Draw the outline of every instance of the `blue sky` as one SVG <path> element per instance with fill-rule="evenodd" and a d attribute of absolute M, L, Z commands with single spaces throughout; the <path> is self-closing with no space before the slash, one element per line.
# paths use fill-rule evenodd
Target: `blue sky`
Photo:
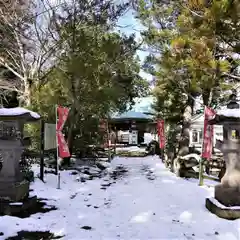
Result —
<path fill-rule="evenodd" d="M 128 35 L 135 33 L 137 40 L 140 40 L 141 36 L 140 35 L 140 31 L 144 29 L 140 22 L 134 17 L 134 12 L 129 10 L 119 21 L 118 25 L 121 26 L 118 30 Z M 143 112 L 147 112 L 151 111 L 151 107 L 150 106 L 153 101 L 153 100 L 152 96 L 140 99 L 136 99 L 136 104 L 133 109 L 135 111 Z M 148 53 L 144 51 L 138 51 L 137 54 L 139 55 L 141 62 L 143 62 L 145 57 L 149 54 Z M 148 74 L 141 70 L 140 74 L 142 77 L 150 81 L 152 80 L 152 76 Z"/>
<path fill-rule="evenodd" d="M 141 24 L 134 16 L 134 12 L 131 10 L 130 10 L 119 20 L 118 25 L 122 27 L 117 28 L 119 29 L 118 30 L 128 35 L 135 33 L 136 37 L 136 39 L 140 41 L 141 37 L 140 35 L 140 31 L 144 29 L 144 28 Z M 137 53 L 139 56 L 142 63 L 148 54 L 148 53 L 144 51 L 138 51 Z M 142 71 L 141 72 L 141 76 L 151 81 L 152 80 L 152 76 Z"/>

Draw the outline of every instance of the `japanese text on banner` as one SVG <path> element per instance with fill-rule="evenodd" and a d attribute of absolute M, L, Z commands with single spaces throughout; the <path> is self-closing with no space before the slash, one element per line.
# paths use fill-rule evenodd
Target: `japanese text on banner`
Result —
<path fill-rule="evenodd" d="M 64 107 L 58 106 L 57 109 L 58 120 L 57 121 L 57 126 L 56 131 L 58 143 L 59 156 L 62 158 L 70 157 L 70 154 L 68 146 L 65 140 L 64 136 L 62 132 L 64 125 L 67 119 L 69 113 L 69 109 Z"/>
<path fill-rule="evenodd" d="M 203 136 L 202 153 L 202 158 L 205 158 L 209 160 L 211 158 L 213 145 L 214 127 L 213 125 L 209 125 L 208 121 L 212 119 L 215 115 L 216 113 L 213 109 L 206 107 L 205 106 L 204 117 L 204 129 Z"/>
<path fill-rule="evenodd" d="M 164 126 L 164 120 L 158 120 L 157 123 L 157 130 L 159 138 L 159 145 L 160 149 L 163 149 L 165 146 L 165 141 Z"/>

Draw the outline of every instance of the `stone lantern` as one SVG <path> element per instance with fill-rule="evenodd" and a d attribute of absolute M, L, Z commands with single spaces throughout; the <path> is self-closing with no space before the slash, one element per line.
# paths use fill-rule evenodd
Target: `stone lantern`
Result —
<path fill-rule="evenodd" d="M 230 96 L 230 100 L 227 106 L 227 109 L 218 111 L 213 120 L 209 120 L 209 124 L 217 124 L 223 126 L 223 141 L 217 140 L 215 147 L 219 149 L 223 153 L 223 157 L 226 164 L 226 170 L 225 174 L 221 180 L 221 184 L 215 186 L 214 198 L 210 199 L 211 198 L 206 199 L 206 207 L 213 213 L 220 217 L 227 219 L 235 219 L 240 218 L 240 155 L 240 112 L 239 105 L 236 100 L 236 96 L 234 93 Z"/>
<path fill-rule="evenodd" d="M 3 199 L 11 201 L 19 201 L 28 196 L 29 192 L 29 182 L 24 180 L 21 172 L 19 163 L 25 146 L 23 136 L 24 125 L 25 123 L 38 120 L 41 117 L 36 113 L 32 112 L 26 109 L 17 107 L 18 108 L 0 108 L 0 162 L 1 160 L 0 169 L 0 199 Z"/>

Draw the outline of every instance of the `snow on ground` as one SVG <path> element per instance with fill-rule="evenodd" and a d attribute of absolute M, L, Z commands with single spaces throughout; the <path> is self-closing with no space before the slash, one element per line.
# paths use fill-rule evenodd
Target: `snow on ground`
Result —
<path fill-rule="evenodd" d="M 116 150 L 118 152 L 123 152 L 121 151 L 127 152 L 125 151 L 130 152 L 146 152 L 145 148 L 141 148 L 137 146 L 131 146 L 129 147 L 121 147 L 123 148 L 117 147 Z"/>
<path fill-rule="evenodd" d="M 37 180 L 32 186 L 38 197 L 47 198 L 49 203 L 54 205 L 60 209 L 42 214 L 35 214 L 28 218 L 22 219 L 14 217 L 6 216 L 0 217 L 0 231 L 4 232 L 4 237 L 0 237 L 0 239 L 13 235 L 18 231 L 23 230 L 36 230 L 40 231 L 49 230 L 57 234 L 64 235 L 63 239 L 70 240 L 157 240 L 176 239 L 174 240 L 192 239 L 215 240 L 213 239 L 232 240 L 240 239 L 238 231 L 239 221 L 229 221 L 218 218 L 214 215 L 208 212 L 204 205 L 206 197 L 212 196 L 213 192 L 213 182 L 208 182 L 208 186 L 199 187 L 196 180 L 190 180 L 180 179 L 176 177 L 166 169 L 157 157 L 135 158 L 123 158 L 117 157 L 112 162 L 112 168 L 120 164 L 126 167 L 129 172 L 115 183 L 103 190 L 100 185 L 108 180 L 108 176 L 101 179 L 91 180 L 82 183 L 76 181 L 77 175 L 70 175 L 71 171 L 65 171 L 61 173 L 61 190 L 56 189 L 57 183 L 56 176 L 49 174 L 45 176 L 46 180 L 45 184 Z M 81 228 L 84 226 L 91 226 L 93 230 L 85 230 Z"/>
<path fill-rule="evenodd" d="M 146 133 L 144 133 L 144 142 L 145 144 L 149 144 L 152 140 L 154 140 L 158 141 L 158 136 L 157 138 L 156 134 Z"/>

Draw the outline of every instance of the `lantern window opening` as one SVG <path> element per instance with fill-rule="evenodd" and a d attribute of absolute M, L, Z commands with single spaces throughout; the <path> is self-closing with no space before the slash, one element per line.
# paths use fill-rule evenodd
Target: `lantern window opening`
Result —
<path fill-rule="evenodd" d="M 235 129 L 231 129 L 231 133 L 230 134 L 231 140 L 235 140 L 240 139 L 240 131 Z"/>
<path fill-rule="evenodd" d="M 192 132 L 191 142 L 197 144 L 201 144 L 203 137 L 203 129 L 193 129 Z"/>

